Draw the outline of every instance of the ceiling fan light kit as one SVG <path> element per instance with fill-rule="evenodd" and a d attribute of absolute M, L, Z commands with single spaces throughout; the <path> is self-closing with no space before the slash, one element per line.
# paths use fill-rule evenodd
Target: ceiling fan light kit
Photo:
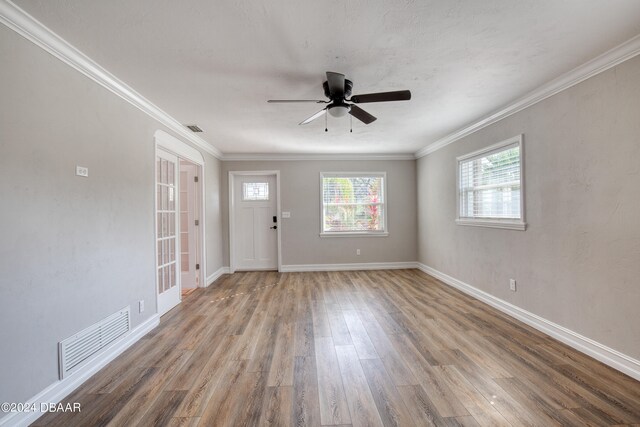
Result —
<path fill-rule="evenodd" d="M 342 105 L 332 105 L 327 107 L 330 114 L 334 117 L 342 117 L 346 115 L 350 110 L 350 106 L 346 104 Z"/>
<path fill-rule="evenodd" d="M 313 115 L 301 122 L 300 125 L 304 125 L 310 123 L 324 114 L 326 119 L 327 112 L 334 117 L 342 117 L 349 114 L 367 125 L 378 119 L 355 104 L 378 102 L 401 101 L 406 101 L 411 99 L 411 92 L 407 90 L 374 93 L 351 96 L 353 84 L 352 81 L 345 78 L 344 74 L 333 72 L 326 72 L 327 79 L 323 84 L 324 94 L 330 101 L 318 100 L 268 100 L 269 103 L 283 103 L 306 102 L 323 103 L 328 105 Z"/>

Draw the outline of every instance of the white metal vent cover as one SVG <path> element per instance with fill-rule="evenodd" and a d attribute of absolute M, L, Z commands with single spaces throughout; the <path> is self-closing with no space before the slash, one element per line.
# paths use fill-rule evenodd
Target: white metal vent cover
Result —
<path fill-rule="evenodd" d="M 66 339 L 59 343 L 59 374 L 61 379 L 72 373 L 86 361 L 119 338 L 129 332 L 130 328 L 130 307 L 128 306 Z"/>

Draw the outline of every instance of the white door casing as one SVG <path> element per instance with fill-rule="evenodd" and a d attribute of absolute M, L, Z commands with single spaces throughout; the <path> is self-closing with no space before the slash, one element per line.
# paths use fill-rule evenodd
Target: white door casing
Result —
<path fill-rule="evenodd" d="M 232 272 L 236 270 L 280 270 L 280 246 L 279 201 L 279 173 L 275 171 L 260 171 L 258 172 L 229 172 L 230 208 L 230 268 Z"/>

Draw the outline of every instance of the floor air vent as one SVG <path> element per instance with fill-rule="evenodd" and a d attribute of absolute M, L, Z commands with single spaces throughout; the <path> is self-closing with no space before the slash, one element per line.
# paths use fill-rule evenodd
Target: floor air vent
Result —
<path fill-rule="evenodd" d="M 130 329 L 130 307 L 127 307 L 113 314 L 99 322 L 64 340 L 59 343 L 59 368 L 60 380 L 71 374 L 85 362 L 120 337 L 126 334 Z"/>

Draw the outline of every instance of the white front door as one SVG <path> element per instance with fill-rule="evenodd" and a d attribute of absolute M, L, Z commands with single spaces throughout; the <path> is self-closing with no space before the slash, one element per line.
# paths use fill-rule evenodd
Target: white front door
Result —
<path fill-rule="evenodd" d="M 240 270 L 277 270 L 278 261 L 277 256 L 277 200 L 276 175 L 236 175 L 234 181 L 233 209 L 234 221 L 234 249 L 235 269 Z"/>
<path fill-rule="evenodd" d="M 156 232 L 157 254 L 156 260 L 157 268 L 158 313 L 162 315 L 179 303 L 181 299 L 177 260 L 178 246 L 177 232 L 178 228 L 178 158 L 174 155 L 158 149 L 156 153 L 156 214 L 157 228 Z"/>

